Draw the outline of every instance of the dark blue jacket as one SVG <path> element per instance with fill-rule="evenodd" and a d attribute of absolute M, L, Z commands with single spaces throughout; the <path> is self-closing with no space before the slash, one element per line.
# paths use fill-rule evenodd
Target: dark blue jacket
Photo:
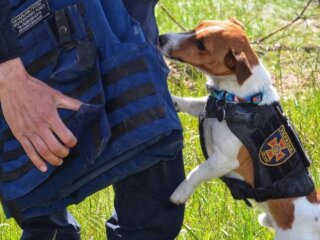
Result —
<path fill-rule="evenodd" d="M 0 63 L 20 56 L 22 52 L 22 49 L 16 34 L 12 29 L 10 23 L 10 5 L 9 0 L 0 0 Z M 158 34 L 150 31 L 157 31 L 156 22 L 155 24 L 153 12 L 146 12 L 142 13 L 138 11 L 142 11 L 148 9 L 153 9 L 152 7 L 147 8 L 146 6 L 140 8 L 136 6 L 134 7 L 130 6 L 133 4 L 137 5 L 151 5 L 155 4 L 155 1 L 139 1 L 141 2 L 124 0 L 124 4 L 125 4 L 130 14 L 139 21 L 144 32 L 147 39 L 150 43 L 154 43 L 156 41 L 155 37 Z M 154 25 L 154 27 L 150 27 L 150 25 Z M 146 29 L 148 24 L 148 30 Z"/>
<path fill-rule="evenodd" d="M 60 210 L 73 203 L 78 203 L 91 194 L 132 174 L 143 170 L 161 161 L 172 161 L 181 150 L 182 146 L 181 126 L 167 87 L 166 77 L 168 70 L 157 47 L 158 32 L 153 11 L 157 0 L 36 0 L 10 0 L 12 25 L 23 49 L 20 57 L 28 72 L 33 76 L 66 95 L 76 98 L 85 103 L 78 112 L 60 109 L 59 113 L 61 118 L 78 139 L 77 145 L 71 152 L 64 165 L 58 168 L 48 164 L 48 172 L 42 173 L 36 169 L 23 150 L 22 146 L 13 136 L 5 119 L 0 118 L 0 197 L 7 217 L 14 217 L 18 220 L 47 215 Z"/>
<path fill-rule="evenodd" d="M 0 0 L 0 63 L 17 57 L 20 56 L 22 49 L 17 38 L 16 34 L 12 29 L 10 25 L 10 7 L 9 0 Z"/>

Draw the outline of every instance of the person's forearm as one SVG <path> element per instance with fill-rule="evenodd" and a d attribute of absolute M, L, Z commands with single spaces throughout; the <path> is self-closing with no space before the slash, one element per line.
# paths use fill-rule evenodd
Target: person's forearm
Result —
<path fill-rule="evenodd" d="M 10 5 L 9 0 L 0 0 L 0 63 L 16 58 L 20 56 L 22 51 L 22 47 L 20 45 L 19 41 L 15 32 L 14 31 L 11 26 Z"/>

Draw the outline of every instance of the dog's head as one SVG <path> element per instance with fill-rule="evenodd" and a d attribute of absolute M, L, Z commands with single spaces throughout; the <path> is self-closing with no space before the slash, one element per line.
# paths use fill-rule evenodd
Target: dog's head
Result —
<path fill-rule="evenodd" d="M 208 74 L 215 76 L 226 76 L 235 74 L 239 84 L 242 85 L 246 79 L 250 77 L 252 73 L 251 70 L 253 66 L 259 63 L 259 61 L 254 51 L 252 50 L 245 32 L 242 23 L 235 19 L 230 19 L 225 21 L 211 20 L 202 21 L 194 30 L 183 33 L 169 33 L 160 36 L 159 41 L 160 48 L 164 55 L 170 58 L 191 64 Z"/>

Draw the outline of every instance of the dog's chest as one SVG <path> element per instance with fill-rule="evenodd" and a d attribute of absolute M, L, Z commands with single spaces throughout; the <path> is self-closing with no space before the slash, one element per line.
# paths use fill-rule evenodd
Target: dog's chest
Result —
<path fill-rule="evenodd" d="M 205 145 L 206 150 L 209 157 L 214 153 L 221 155 L 221 157 L 227 158 L 230 161 L 236 161 L 242 144 L 238 138 L 234 135 L 228 127 L 225 121 L 220 122 L 215 118 L 208 118 L 204 120 L 204 124 L 203 128 L 204 130 L 203 134 Z"/>

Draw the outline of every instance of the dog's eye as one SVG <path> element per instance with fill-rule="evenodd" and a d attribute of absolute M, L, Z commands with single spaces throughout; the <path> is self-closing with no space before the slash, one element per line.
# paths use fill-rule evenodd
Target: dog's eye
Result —
<path fill-rule="evenodd" d="M 203 39 L 197 39 L 196 41 L 196 45 L 198 49 L 203 51 L 206 50 Z"/>

